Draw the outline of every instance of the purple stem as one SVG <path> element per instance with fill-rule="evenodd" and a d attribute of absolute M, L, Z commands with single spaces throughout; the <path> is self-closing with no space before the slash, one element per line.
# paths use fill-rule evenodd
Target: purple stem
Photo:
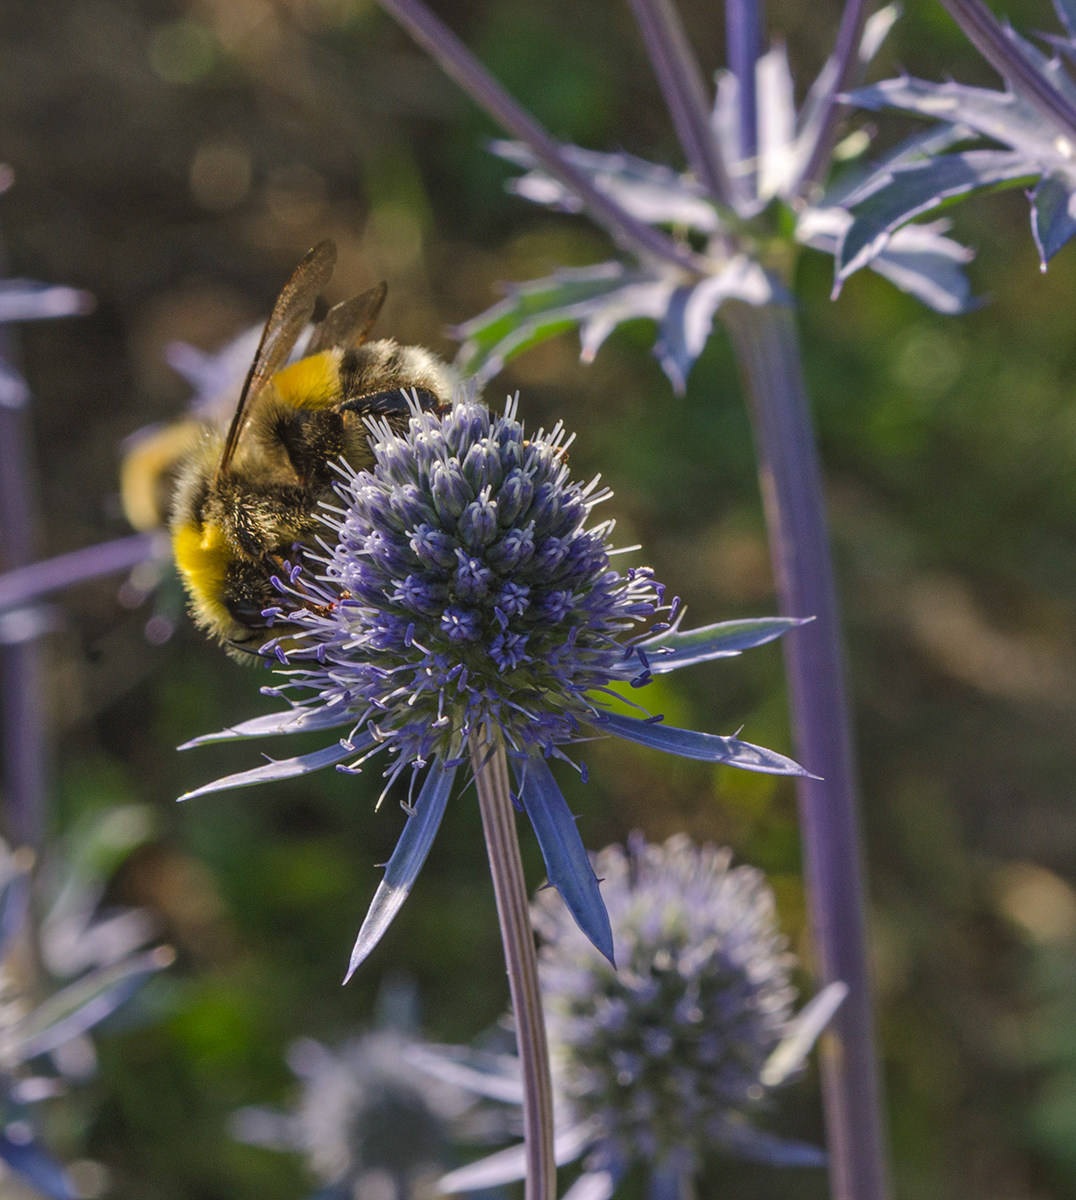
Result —
<path fill-rule="evenodd" d="M 691 171 L 719 203 L 726 204 L 732 201 L 733 191 L 713 133 L 710 117 L 711 102 L 701 69 L 688 41 L 682 22 L 670 0 L 629 0 L 630 4 Z"/>
<path fill-rule="evenodd" d="M 502 936 L 515 1027 L 523 1093 L 523 1124 L 526 1165 L 524 1200 L 556 1200 L 556 1167 L 554 1155 L 553 1093 L 535 942 L 518 840 L 504 744 L 498 732 L 491 739 L 484 733 L 474 735 L 470 749 Z"/>
<path fill-rule="evenodd" d="M 17 844 L 40 845 L 43 836 L 47 757 L 42 648 L 34 636 L 0 645 L 0 673 L 3 700 L 1 742 L 3 754 L 7 833 Z M 38 539 L 31 461 L 28 404 L 25 398 L 20 404 L 0 406 L 0 551 L 5 569 L 23 568 L 34 560 Z M 11 370 L 14 349 L 9 329 L 0 326 L 0 361 Z"/>
<path fill-rule="evenodd" d="M 511 135 L 525 142 L 545 169 L 567 187 L 619 244 L 633 254 L 664 259 L 689 272 L 705 273 L 708 265 L 688 247 L 631 216 L 594 186 L 587 175 L 566 160 L 557 141 L 503 88 L 451 30 L 420 0 L 380 0 L 381 4 L 470 96 Z"/>
<path fill-rule="evenodd" d="M 874 1044 L 855 768 L 845 684 L 842 645 L 819 459 L 810 414 L 793 314 L 790 308 L 729 303 L 720 309 L 734 346 L 752 414 L 771 554 L 782 613 L 816 620 L 789 633 L 783 642 L 798 760 L 822 780 L 797 780 L 805 879 L 813 939 L 822 985 L 842 980 L 850 990 L 820 1047 L 831 1191 L 834 1200 L 887 1200 L 888 1186 L 882 1113 Z"/>
<path fill-rule="evenodd" d="M 761 49 L 763 16 L 762 0 L 726 0 L 725 9 L 728 64 L 738 83 L 739 105 L 739 159 L 746 161 L 754 159 L 757 154 L 757 110 L 756 63 Z"/>
<path fill-rule="evenodd" d="M 823 177 L 828 170 L 841 118 L 846 107 L 837 98 L 855 84 L 860 69 L 859 48 L 868 12 L 868 0 L 846 0 L 839 27 L 833 55 L 830 61 L 834 67 L 831 85 L 822 102 L 819 130 L 814 146 L 795 189 L 797 194 L 805 196 Z"/>
<path fill-rule="evenodd" d="M 141 533 L 99 544 L 11 570 L 0 576 L 0 613 L 27 605 L 51 593 L 88 580 L 128 569 L 159 555 L 160 534 Z"/>
<path fill-rule="evenodd" d="M 1034 63 L 1030 62 L 994 15 L 981 0 L 940 0 L 944 6 L 972 43 L 1000 75 L 1050 119 L 1057 123 L 1076 141 L 1076 108 L 1043 76 Z"/>

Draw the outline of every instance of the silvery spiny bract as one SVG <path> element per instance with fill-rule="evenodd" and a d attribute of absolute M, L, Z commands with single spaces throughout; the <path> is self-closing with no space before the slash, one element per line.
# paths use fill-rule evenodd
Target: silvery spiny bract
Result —
<path fill-rule="evenodd" d="M 539 969 L 553 1073 L 558 1163 L 584 1159 L 584 1172 L 567 1194 L 574 1200 L 606 1200 L 631 1166 L 641 1166 L 655 1183 L 672 1183 L 667 1195 L 688 1195 L 681 1185 L 717 1154 L 785 1166 L 822 1165 L 825 1157 L 817 1147 L 780 1138 L 756 1126 L 751 1118 L 766 1105 L 769 1092 L 797 1072 L 818 1035 L 847 992 L 841 983 L 826 988 L 796 1015 L 790 975 L 795 962 L 777 925 L 774 897 L 761 872 L 749 866 L 730 867 L 731 853 L 675 836 L 662 845 L 649 844 L 636 833 L 625 848 L 610 846 L 595 857 L 612 926 L 618 969 L 614 969 L 579 932 L 560 899 L 548 889 L 539 893 L 531 912 L 543 941 Z M 515 1062 L 457 1047 L 425 1047 L 411 1057 L 428 1072 L 492 1098 L 522 1100 Z M 496 1186 L 523 1177 L 523 1148 L 517 1145 L 453 1172 L 439 1182 L 442 1191 L 456 1193 Z"/>
<path fill-rule="evenodd" d="M 370 421 L 375 468 L 358 472 L 340 464 L 339 504 L 323 512 L 325 535 L 320 547 L 296 546 L 294 559 L 276 579 L 281 600 L 264 614 L 281 632 L 263 651 L 285 680 L 265 693 L 289 698 L 293 708 L 190 743 L 348 726 L 348 735 L 325 749 L 227 777 L 188 795 L 284 778 L 330 765 L 353 772 L 376 753 L 387 751 L 386 788 L 407 771 L 413 792 L 419 772 L 428 767 L 422 787 L 404 805 L 410 815 L 354 949 L 351 970 L 371 951 L 410 889 L 442 817 L 456 771 L 466 760 L 472 739 L 502 740 L 514 768 L 519 802 L 535 827 L 550 878 L 591 940 L 610 958 L 613 945 L 596 878 L 547 759 L 569 759 L 564 747 L 605 732 L 684 756 L 772 773 L 803 774 L 797 763 L 747 742 L 665 726 L 659 716 L 624 716 L 607 708 L 617 684 L 642 688 L 654 674 L 732 654 L 773 639 L 801 622 L 784 618 L 738 621 L 683 632 L 648 568 L 612 569 L 609 522 L 588 526 L 591 512 L 610 492 L 570 480 L 563 426 L 527 436 L 512 399 L 501 416 L 463 393 L 445 412 L 412 409 L 406 431 Z"/>

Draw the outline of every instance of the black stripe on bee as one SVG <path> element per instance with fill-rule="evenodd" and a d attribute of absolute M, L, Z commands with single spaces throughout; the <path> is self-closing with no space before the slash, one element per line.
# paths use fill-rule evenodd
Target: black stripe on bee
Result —
<path fill-rule="evenodd" d="M 420 387 L 402 389 L 397 388 L 347 400 L 339 406 L 339 411 L 355 412 L 361 415 L 380 415 L 405 414 L 410 411 L 410 406 L 416 398 L 420 408 L 429 411 L 438 409 L 443 403 L 439 397 L 428 389 Z"/>

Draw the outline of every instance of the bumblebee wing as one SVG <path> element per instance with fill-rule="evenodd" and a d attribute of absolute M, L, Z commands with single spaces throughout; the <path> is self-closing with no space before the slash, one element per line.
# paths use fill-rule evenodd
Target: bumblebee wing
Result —
<path fill-rule="evenodd" d="M 358 295 L 333 307 L 315 329 L 305 352 L 309 356 L 337 346 L 348 348 L 359 346 L 364 343 L 380 312 L 387 294 L 387 283 L 383 282 Z"/>
<path fill-rule="evenodd" d="M 285 363 L 301 332 L 312 316 L 316 300 L 330 279 L 336 258 L 336 247 L 333 241 L 326 239 L 310 250 L 295 270 L 278 297 L 266 325 L 245 382 L 237 408 L 230 426 L 216 474 L 217 479 L 227 470 L 233 456 L 245 423 L 246 414 L 269 380 Z"/>

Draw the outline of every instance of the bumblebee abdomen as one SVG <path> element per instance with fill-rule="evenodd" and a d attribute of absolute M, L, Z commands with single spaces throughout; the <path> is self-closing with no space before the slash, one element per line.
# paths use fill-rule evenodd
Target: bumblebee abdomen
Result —
<path fill-rule="evenodd" d="M 214 633 L 223 640 L 233 636 L 235 623 L 226 603 L 229 563 L 235 558 L 223 529 L 215 523 L 207 523 L 202 528 L 190 523 L 177 523 L 173 530 L 173 549 L 176 565 L 190 597 L 192 609 L 198 624 Z"/>

